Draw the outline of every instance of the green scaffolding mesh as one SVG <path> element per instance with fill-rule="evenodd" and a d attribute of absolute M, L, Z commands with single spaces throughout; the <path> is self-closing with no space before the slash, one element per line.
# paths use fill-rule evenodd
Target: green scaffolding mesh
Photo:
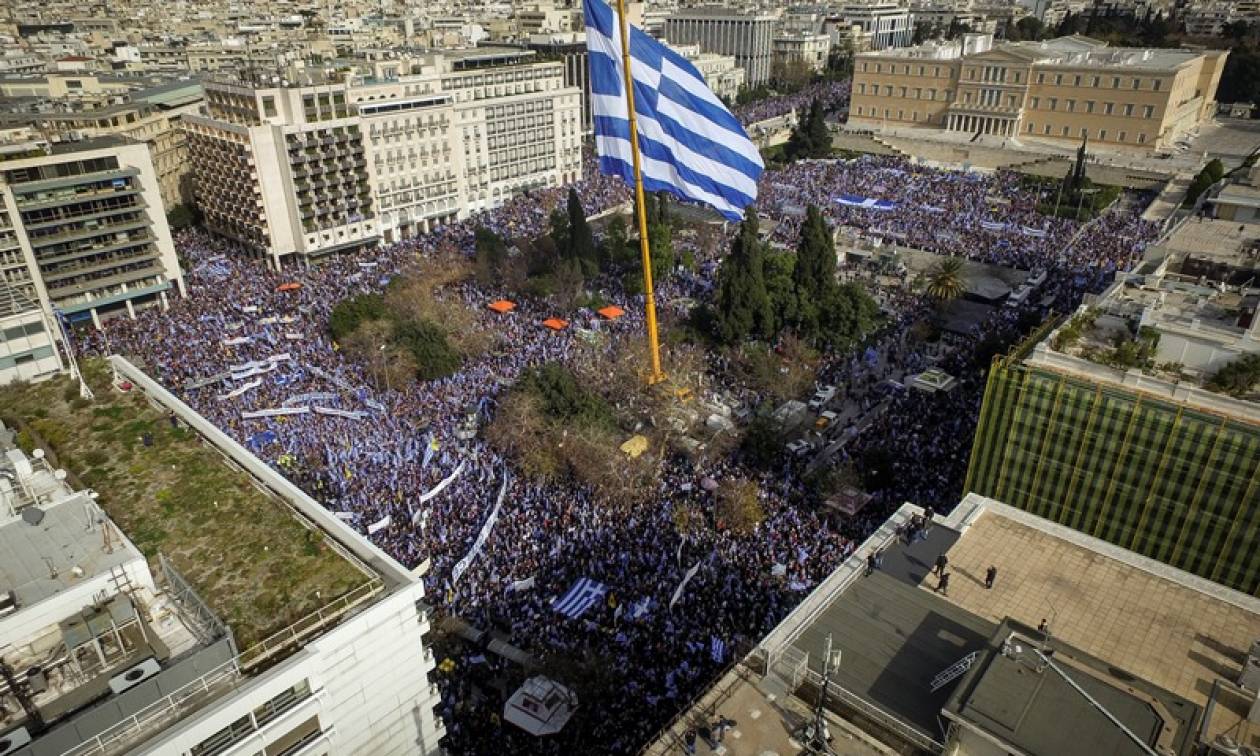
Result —
<path fill-rule="evenodd" d="M 1249 594 L 1260 596 L 1260 427 L 1112 386 L 1105 386 L 999 358 L 991 370 L 971 458 L 967 489 L 1003 502 Z"/>

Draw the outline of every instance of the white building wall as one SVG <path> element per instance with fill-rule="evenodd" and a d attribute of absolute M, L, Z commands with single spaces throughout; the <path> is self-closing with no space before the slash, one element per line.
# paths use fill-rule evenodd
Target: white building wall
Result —
<path fill-rule="evenodd" d="M 423 584 L 417 581 L 400 588 L 306 646 L 293 657 L 149 742 L 132 753 L 155 756 L 187 755 L 193 747 L 304 679 L 310 683 L 311 697 L 262 729 L 225 751 L 224 756 L 255 754 L 312 715 L 318 716 L 324 743 L 311 745 L 310 755 L 370 754 L 383 756 L 439 753 L 438 739 L 445 733 L 433 711 L 440 701 L 436 687 L 426 677 L 435 665 L 432 653 L 426 650 L 421 638 L 429 629 L 428 617 L 422 618 L 418 605 L 423 596 Z"/>

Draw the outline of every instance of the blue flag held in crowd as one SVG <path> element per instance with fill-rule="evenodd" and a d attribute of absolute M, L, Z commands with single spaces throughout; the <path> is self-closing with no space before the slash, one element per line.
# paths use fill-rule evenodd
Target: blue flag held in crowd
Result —
<path fill-rule="evenodd" d="M 730 220 L 738 221 L 757 196 L 757 181 L 764 169 L 760 155 L 741 125 L 709 87 L 697 69 L 683 57 L 636 27 L 629 27 L 630 55 L 643 187 L 646 191 L 666 191 L 680 198 L 706 204 Z M 630 185 L 635 185 L 619 18 L 604 0 L 585 0 L 584 5 L 591 85 L 591 99 L 600 172 L 621 177 Z"/>
<path fill-rule="evenodd" d="M 566 594 L 553 602 L 553 609 L 573 619 L 578 619 L 595 604 L 603 599 L 608 590 L 608 586 L 584 577 L 577 580 Z"/>

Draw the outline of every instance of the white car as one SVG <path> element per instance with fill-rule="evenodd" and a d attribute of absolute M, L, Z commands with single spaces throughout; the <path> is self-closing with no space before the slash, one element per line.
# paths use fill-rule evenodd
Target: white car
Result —
<path fill-rule="evenodd" d="M 812 445 L 807 441 L 803 439 L 798 439 L 787 444 L 786 448 L 794 457 L 802 457 L 811 451 Z"/>
<path fill-rule="evenodd" d="M 818 389 L 810 401 L 808 405 L 811 410 L 818 411 L 828 404 L 836 394 L 837 390 L 835 386 L 831 385 L 824 385 Z"/>

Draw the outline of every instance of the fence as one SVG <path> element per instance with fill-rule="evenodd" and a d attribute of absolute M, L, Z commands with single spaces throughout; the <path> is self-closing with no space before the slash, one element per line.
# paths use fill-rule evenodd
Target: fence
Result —
<path fill-rule="evenodd" d="M 379 579 L 373 579 L 323 606 L 242 652 L 239 657 L 241 669 L 251 670 L 351 611 L 355 608 L 369 601 L 385 587 Z"/>
<path fill-rule="evenodd" d="M 160 569 L 167 582 L 172 596 L 180 610 L 190 616 L 189 628 L 202 644 L 208 644 L 219 638 L 226 636 L 235 655 L 236 650 L 235 641 L 230 629 L 205 603 L 164 555 L 159 553 L 158 558 Z"/>
<path fill-rule="evenodd" d="M 242 678 L 239 664 L 235 657 L 121 721 L 92 738 L 65 752 L 62 756 L 104 756 L 122 753 L 130 749 L 138 739 L 165 728 L 182 717 L 187 712 L 200 707 L 209 699 L 218 696 L 235 685 Z"/>

